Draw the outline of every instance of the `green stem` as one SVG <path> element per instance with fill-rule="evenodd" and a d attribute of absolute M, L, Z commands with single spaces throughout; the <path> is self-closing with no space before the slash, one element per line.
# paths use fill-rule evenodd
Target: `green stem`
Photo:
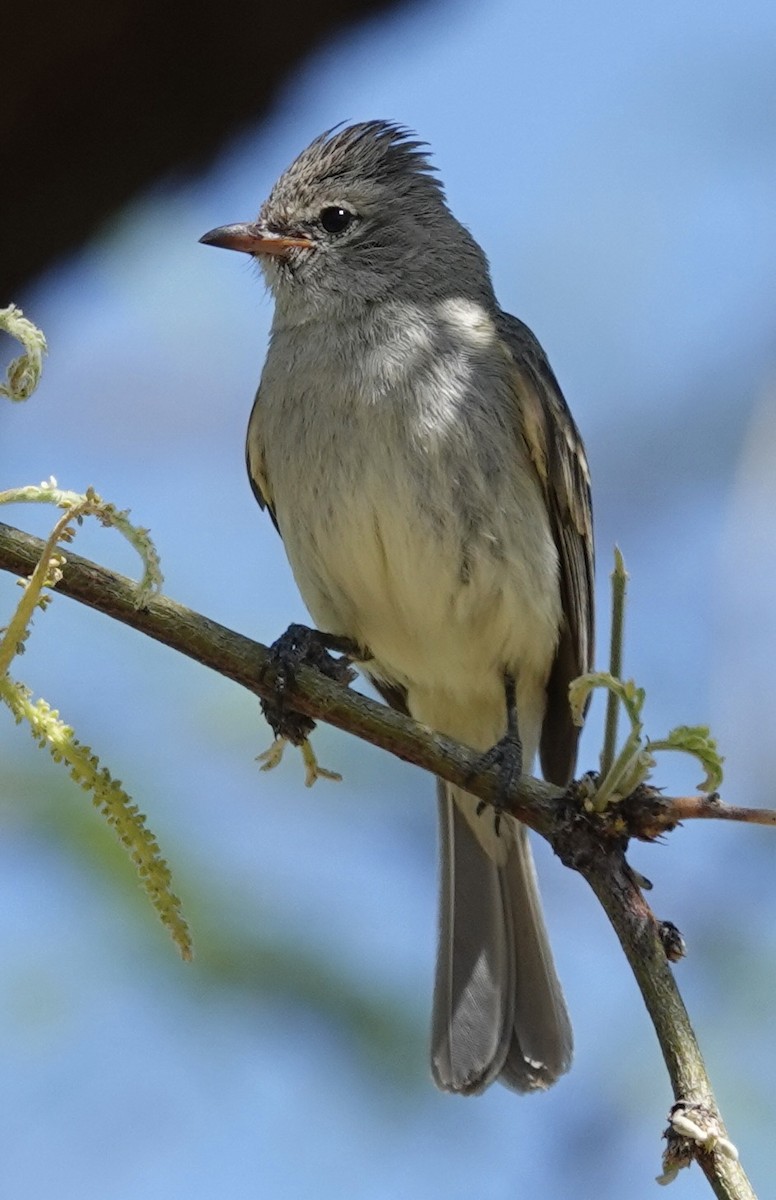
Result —
<path fill-rule="evenodd" d="M 628 794 L 636 784 L 632 782 L 633 769 L 642 751 L 642 746 L 639 732 L 635 730 L 630 734 L 618 756 L 602 780 L 593 800 L 593 809 L 598 812 L 603 812 L 616 792 L 618 800 Z"/>
<path fill-rule="evenodd" d="M 628 576 L 620 550 L 615 545 L 614 552 L 615 564 L 610 577 L 612 586 L 612 616 L 609 672 L 617 679 L 622 679 L 622 669 L 625 602 Z M 611 690 L 608 695 L 605 728 L 604 744 L 600 761 L 600 768 L 602 779 L 606 777 L 614 763 L 620 700 Z"/>

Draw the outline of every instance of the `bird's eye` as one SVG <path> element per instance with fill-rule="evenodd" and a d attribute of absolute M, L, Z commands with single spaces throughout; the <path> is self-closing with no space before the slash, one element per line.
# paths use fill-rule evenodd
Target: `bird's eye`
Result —
<path fill-rule="evenodd" d="M 350 224 L 354 218 L 354 214 L 350 211 L 340 206 L 327 206 L 320 211 L 319 218 L 320 222 L 324 230 L 331 234 L 338 234 L 343 232 Z"/>

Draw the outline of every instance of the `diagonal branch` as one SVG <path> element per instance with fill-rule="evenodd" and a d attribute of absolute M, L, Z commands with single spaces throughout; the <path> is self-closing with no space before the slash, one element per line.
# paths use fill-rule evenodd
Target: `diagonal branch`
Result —
<path fill-rule="evenodd" d="M 718 1200 L 757 1200 L 740 1162 L 724 1153 L 718 1142 L 727 1136 L 698 1043 L 668 960 L 661 936 L 661 929 L 621 855 L 600 856 L 580 870 L 595 893 L 616 933 L 633 972 L 658 1037 L 676 1102 L 671 1112 L 687 1110 L 699 1113 L 699 1124 L 713 1134 L 708 1149 L 687 1141 L 670 1124 L 666 1134 L 668 1145 L 664 1161 L 667 1168 L 672 1162 L 678 1167 L 689 1165 L 693 1158 L 698 1162 Z"/>
<path fill-rule="evenodd" d="M 164 596 L 153 596 L 137 607 L 137 586 L 133 581 L 74 554 L 68 549 L 61 579 L 56 590 L 135 629 L 227 677 L 258 696 L 271 699 L 275 696 L 273 671 L 269 665 L 268 648 Z M 479 756 L 473 751 L 352 690 L 341 687 L 311 668 L 302 664 L 283 690 L 289 707 L 351 733 L 460 786 L 468 786 Z M 552 785 L 525 776 L 510 808 L 517 817 L 547 837 L 556 802 L 565 793 Z M 33 572 L 44 545 L 40 540 L 0 522 L 0 568 L 23 577 Z M 495 802 L 499 793 L 499 778 L 495 768 L 479 777 L 469 790 L 486 800 Z"/>
<path fill-rule="evenodd" d="M 725 1130 L 695 1036 L 666 955 L 661 926 L 652 913 L 624 856 L 629 836 L 653 839 L 691 816 L 753 821 L 752 810 L 727 809 L 716 798 L 669 798 L 648 787 L 603 814 L 585 811 L 583 786 L 573 785 L 569 792 L 524 775 L 514 787 L 506 808 L 547 840 L 564 863 L 584 876 L 597 896 L 617 934 L 635 976 L 656 1031 L 677 1103 L 692 1112 L 695 1123 L 713 1134 L 704 1147 L 673 1130 L 669 1135 L 669 1154 L 679 1166 L 696 1158 L 719 1200 L 755 1200 L 741 1165 L 719 1149 Z M 138 608 L 136 584 L 68 551 L 58 591 L 122 622 L 231 679 L 258 696 L 273 699 L 274 679 L 267 648 L 165 597 L 155 596 Z M 388 708 L 331 681 L 310 667 L 301 666 L 284 689 L 288 705 L 310 717 L 328 722 L 460 786 L 491 803 L 501 800 L 497 769 L 471 776 L 480 755 Z M 45 546 L 40 540 L 0 523 L 0 568 L 24 577 L 34 571 Z M 762 813 L 767 823 L 776 823 L 776 813 Z"/>

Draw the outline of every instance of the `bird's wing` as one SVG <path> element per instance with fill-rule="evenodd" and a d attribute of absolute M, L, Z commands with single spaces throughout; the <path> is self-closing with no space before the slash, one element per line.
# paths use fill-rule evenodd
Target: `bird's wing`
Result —
<path fill-rule="evenodd" d="M 277 531 L 280 532 L 268 482 L 266 476 L 264 461 L 259 434 L 260 408 L 260 388 L 253 405 L 249 421 L 246 442 L 246 464 L 250 485 L 256 499 L 262 509 L 266 508 Z"/>
<path fill-rule="evenodd" d="M 499 333 L 513 363 L 518 426 L 543 489 L 558 557 L 563 620 L 556 655 L 547 686 L 547 706 L 541 734 L 540 757 L 544 777 L 563 787 L 573 775 L 580 729 L 572 721 L 568 692 L 570 681 L 592 668 L 594 625 L 594 549 L 589 471 L 582 440 L 542 348 L 527 326 L 512 316 L 500 313 Z"/>

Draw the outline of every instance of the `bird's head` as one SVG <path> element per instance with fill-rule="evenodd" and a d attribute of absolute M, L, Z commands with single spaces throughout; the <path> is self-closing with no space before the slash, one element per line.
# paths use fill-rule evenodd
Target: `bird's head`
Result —
<path fill-rule="evenodd" d="M 440 182 L 420 142 L 399 125 L 382 121 L 370 121 L 326 132 L 305 149 L 277 181 L 255 222 L 224 226 L 203 235 L 202 242 L 255 255 L 279 306 L 294 310 L 301 316 L 334 307 L 350 310 L 386 299 L 432 300 L 461 290 L 461 279 L 484 298 L 491 291 L 484 253 L 449 211 Z"/>

